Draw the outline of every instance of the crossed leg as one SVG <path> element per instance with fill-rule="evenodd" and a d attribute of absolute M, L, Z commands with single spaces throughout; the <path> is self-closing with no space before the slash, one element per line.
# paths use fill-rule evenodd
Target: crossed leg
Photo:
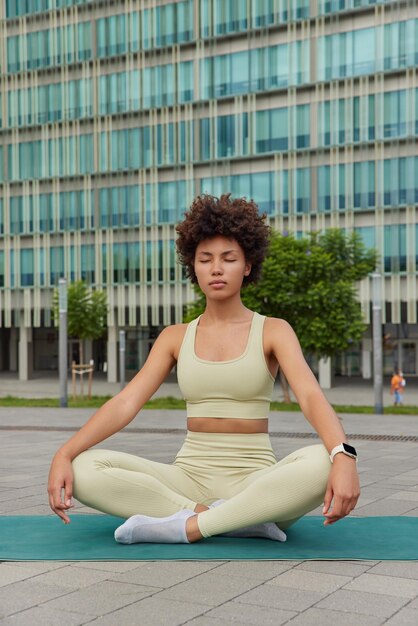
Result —
<path fill-rule="evenodd" d="M 302 448 L 285 457 L 275 465 L 253 472 L 243 480 L 237 493 L 220 506 L 203 512 L 187 521 L 190 533 L 189 540 L 197 540 L 199 534 L 204 537 L 222 534 L 231 530 L 265 522 L 274 522 L 282 529 L 286 529 L 298 519 L 321 504 L 324 498 L 331 465 L 328 454 L 324 446 L 320 444 Z M 195 533 L 197 524 L 199 533 Z"/>
<path fill-rule="evenodd" d="M 194 510 L 202 499 L 202 495 L 195 482 L 191 479 L 177 466 L 156 462 L 130 454 L 102 449 L 91 449 L 82 453 L 73 460 L 74 483 L 73 496 L 84 504 L 105 513 L 126 518 L 139 513 L 155 517 L 168 516 L 184 509 Z"/>
<path fill-rule="evenodd" d="M 174 465 L 158 463 L 129 454 L 97 449 L 89 450 L 83 453 L 73 461 L 74 475 L 74 496 L 83 503 L 104 512 L 127 518 L 134 516 L 141 512 L 139 523 L 152 524 L 152 518 L 160 525 L 164 518 L 170 518 L 167 533 L 172 532 L 171 516 L 176 519 L 175 527 L 181 526 L 181 533 L 172 535 L 192 542 L 208 537 L 267 522 L 276 522 L 283 530 L 320 504 L 323 500 L 330 469 L 329 457 L 323 445 L 314 445 L 297 450 L 274 465 L 254 472 L 244 477 L 237 487 L 237 492 L 220 506 L 208 510 L 201 504 L 205 497 L 198 485 L 180 468 Z"/>

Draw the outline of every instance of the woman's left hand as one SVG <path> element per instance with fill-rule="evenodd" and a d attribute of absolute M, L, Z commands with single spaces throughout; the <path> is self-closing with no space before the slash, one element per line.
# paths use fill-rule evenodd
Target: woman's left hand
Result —
<path fill-rule="evenodd" d="M 325 517 L 324 525 L 329 525 L 334 523 L 346 516 L 354 509 L 358 500 L 360 493 L 359 479 L 355 460 L 343 454 L 337 454 L 334 458 L 334 462 L 330 474 L 324 500 L 323 513 Z"/>

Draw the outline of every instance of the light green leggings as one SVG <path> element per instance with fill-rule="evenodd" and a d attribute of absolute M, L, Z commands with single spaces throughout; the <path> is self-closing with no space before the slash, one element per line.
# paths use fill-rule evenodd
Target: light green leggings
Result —
<path fill-rule="evenodd" d="M 188 432 L 186 439 L 173 464 L 163 464 L 125 453 L 100 449 L 90 449 L 73 460 L 74 478 L 74 497 L 86 505 L 107 513 L 125 518 L 138 513 L 155 517 L 169 516 L 182 509 L 194 509 L 197 503 L 209 505 L 216 500 L 225 499 L 225 503 L 198 514 L 198 525 L 203 536 L 208 537 L 264 522 L 275 522 L 284 530 L 305 514 L 320 505 L 323 501 L 331 464 L 324 445 L 312 445 L 298 450 L 277 462 L 267 433 L 254 435 Z"/>

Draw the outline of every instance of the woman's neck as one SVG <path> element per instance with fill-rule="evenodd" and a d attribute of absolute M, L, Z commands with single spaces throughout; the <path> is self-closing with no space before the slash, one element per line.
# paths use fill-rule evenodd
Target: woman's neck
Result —
<path fill-rule="evenodd" d="M 216 323 L 217 322 L 224 322 L 228 321 L 233 322 L 241 322 L 248 318 L 250 320 L 252 312 L 240 301 L 228 303 L 224 302 L 216 302 L 210 301 L 206 303 L 206 307 L 202 317 L 208 322 Z"/>

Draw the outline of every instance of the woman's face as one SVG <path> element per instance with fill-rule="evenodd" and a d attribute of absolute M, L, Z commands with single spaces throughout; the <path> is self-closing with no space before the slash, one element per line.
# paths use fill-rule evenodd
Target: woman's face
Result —
<path fill-rule="evenodd" d="M 201 241 L 196 249 L 194 264 L 194 269 L 200 288 L 207 297 L 212 297 L 221 298 L 232 295 L 241 289 L 244 276 L 248 276 L 251 270 L 251 264 L 246 261 L 243 250 L 236 240 L 227 238 L 219 235 L 212 238 Z"/>

